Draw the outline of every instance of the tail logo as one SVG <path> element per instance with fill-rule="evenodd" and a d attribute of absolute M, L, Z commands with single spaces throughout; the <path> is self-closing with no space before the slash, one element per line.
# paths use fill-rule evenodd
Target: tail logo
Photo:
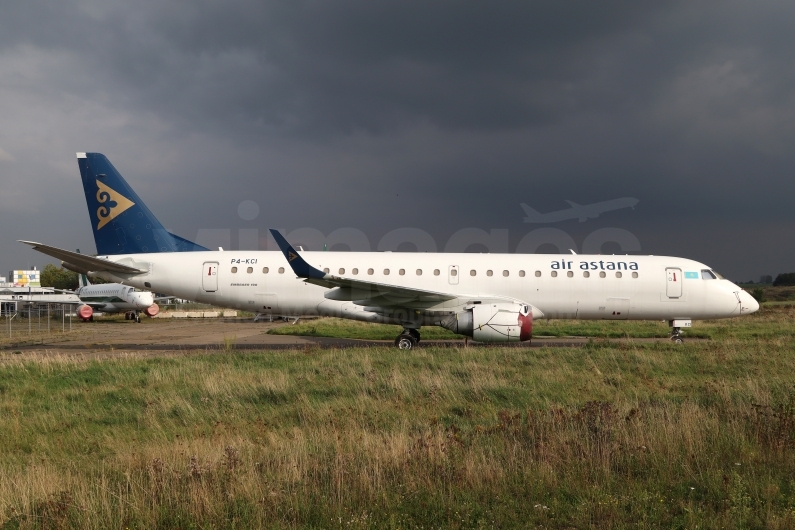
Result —
<path fill-rule="evenodd" d="M 106 185 L 97 180 L 97 188 L 96 198 L 100 205 L 97 211 L 97 220 L 98 218 L 97 230 L 101 229 L 108 223 L 122 213 L 134 205 L 134 203 Z"/>
<path fill-rule="evenodd" d="M 297 258 L 298 256 L 292 252 L 288 252 L 288 261 L 291 262 Z"/>

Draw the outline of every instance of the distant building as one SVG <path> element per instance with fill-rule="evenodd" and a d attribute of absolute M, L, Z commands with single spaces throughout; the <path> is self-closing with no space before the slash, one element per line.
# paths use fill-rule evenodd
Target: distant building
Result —
<path fill-rule="evenodd" d="M 31 270 L 14 270 L 9 272 L 7 283 L 11 284 L 15 287 L 41 287 L 41 272 L 35 267 Z"/>

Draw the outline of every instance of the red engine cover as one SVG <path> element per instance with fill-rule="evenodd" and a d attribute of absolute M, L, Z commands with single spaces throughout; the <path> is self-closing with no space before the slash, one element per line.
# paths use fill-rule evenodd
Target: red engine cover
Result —
<path fill-rule="evenodd" d="M 147 316 L 152 317 L 153 317 L 159 313 L 159 306 L 155 303 L 153 303 L 153 304 L 144 310 L 144 312 Z"/>
<path fill-rule="evenodd" d="M 520 326 L 520 341 L 526 341 L 531 339 L 532 334 L 533 316 L 531 310 L 527 315 L 523 315 L 520 313 L 518 317 L 518 323 Z"/>
<path fill-rule="evenodd" d="M 93 315 L 93 309 L 87 305 L 83 305 L 78 308 L 77 313 L 79 317 L 84 321 L 88 321 Z"/>

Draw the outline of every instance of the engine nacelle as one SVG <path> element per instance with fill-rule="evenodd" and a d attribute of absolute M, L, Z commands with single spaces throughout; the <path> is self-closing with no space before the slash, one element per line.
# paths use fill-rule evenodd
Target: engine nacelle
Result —
<path fill-rule="evenodd" d="M 90 306 L 86 305 L 81 305 L 77 310 L 77 315 L 85 322 L 91 320 L 93 315 L 93 310 Z"/>
<path fill-rule="evenodd" d="M 152 317 L 153 317 L 159 313 L 159 306 L 155 303 L 152 304 L 152 305 L 147 308 L 143 311 L 147 316 Z"/>
<path fill-rule="evenodd" d="M 532 332 L 533 315 L 531 306 L 525 304 L 503 303 L 477 304 L 468 309 L 450 316 L 440 322 L 441 326 L 455 333 L 471 337 L 476 341 L 485 342 L 515 342 L 531 340 Z"/>

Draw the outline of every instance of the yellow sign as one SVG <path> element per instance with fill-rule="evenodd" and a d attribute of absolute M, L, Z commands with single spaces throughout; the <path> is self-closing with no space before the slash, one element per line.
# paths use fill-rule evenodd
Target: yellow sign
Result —
<path fill-rule="evenodd" d="M 101 205 L 97 210 L 98 223 L 97 228 L 99 230 L 116 217 L 134 205 L 134 203 L 98 180 L 96 181 L 98 189 L 96 196 L 97 200 Z"/>

